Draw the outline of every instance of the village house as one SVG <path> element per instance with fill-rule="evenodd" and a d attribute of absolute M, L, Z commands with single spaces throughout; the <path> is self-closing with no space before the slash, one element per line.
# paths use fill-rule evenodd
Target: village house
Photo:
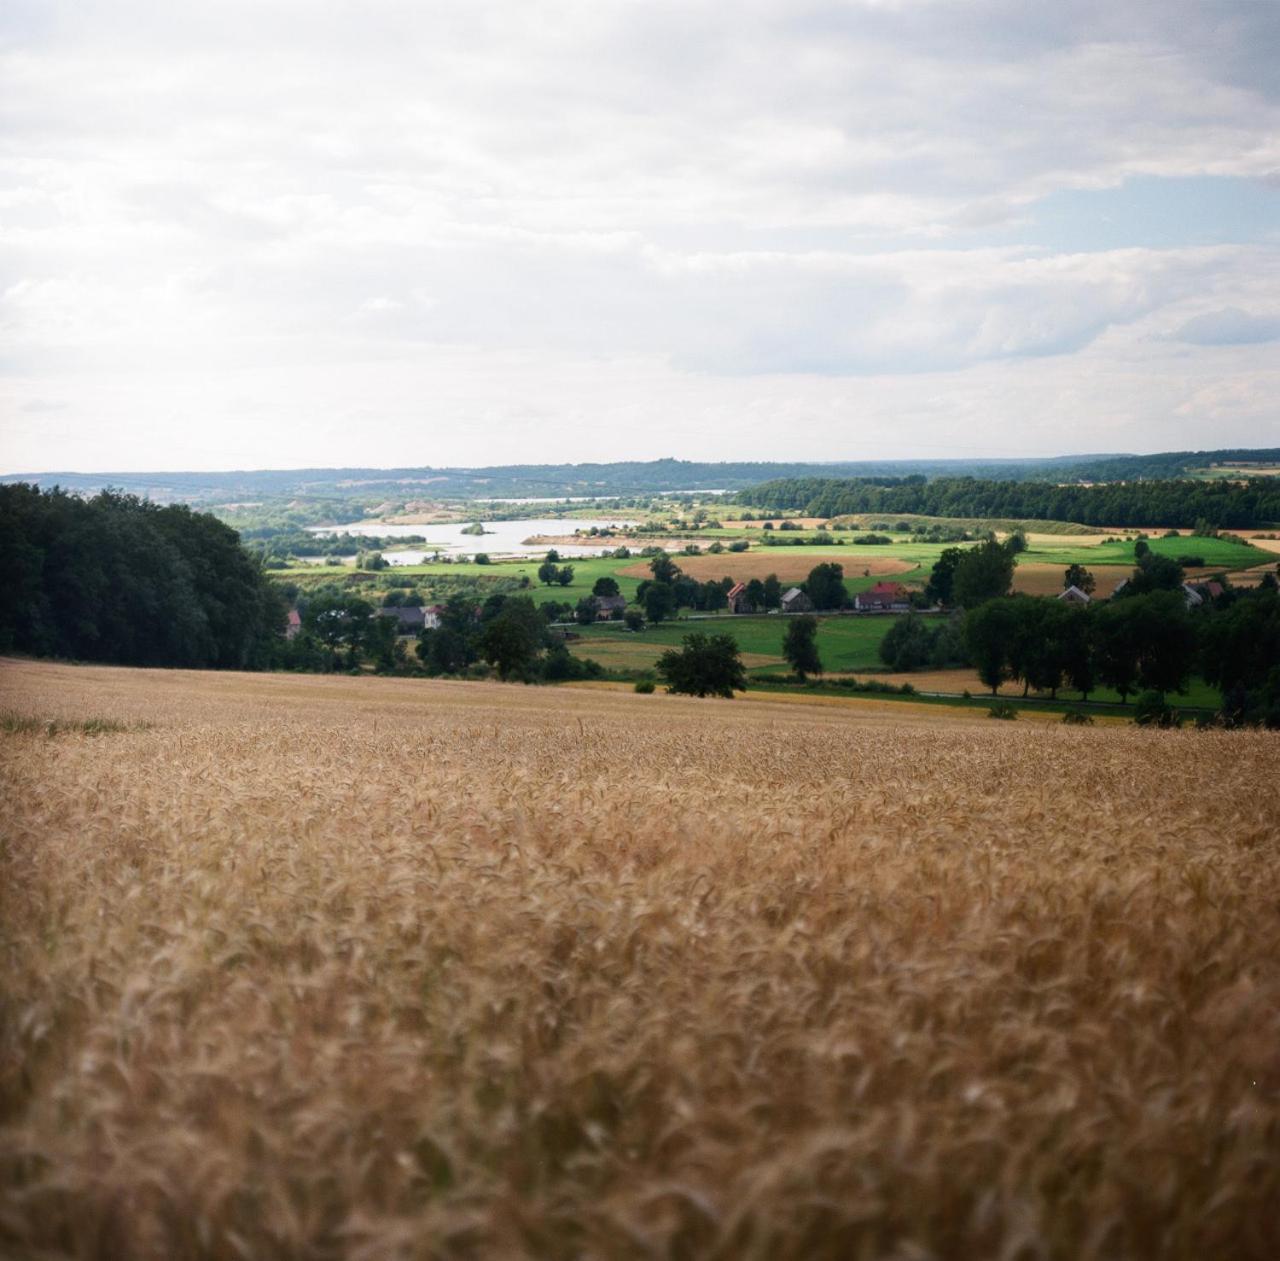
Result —
<path fill-rule="evenodd" d="M 754 611 L 746 596 L 746 583 L 738 582 L 727 593 L 728 606 L 731 612 L 737 614 L 747 614 Z"/>
<path fill-rule="evenodd" d="M 1075 585 L 1070 585 L 1056 598 L 1069 604 L 1082 606 L 1091 603 L 1091 596 Z"/>
<path fill-rule="evenodd" d="M 866 591 L 858 594 L 855 598 L 855 607 L 858 611 L 873 612 L 906 611 L 910 606 L 909 592 L 906 587 L 896 583 L 878 582 Z"/>
<path fill-rule="evenodd" d="M 416 636 L 426 625 L 426 609 L 416 606 L 394 606 L 380 608 L 376 611 L 379 616 L 388 617 L 395 621 L 397 634 L 404 636 Z"/>
<path fill-rule="evenodd" d="M 287 639 L 292 639 L 298 635 L 302 629 L 302 624 L 300 615 L 297 610 L 291 608 L 288 612 L 285 634 Z"/>
<path fill-rule="evenodd" d="M 601 620 L 609 620 L 622 617 L 625 611 L 627 603 L 626 598 L 620 594 L 609 596 L 595 596 L 592 601 L 597 618 Z"/>
<path fill-rule="evenodd" d="M 781 606 L 783 613 L 803 613 L 812 611 L 814 607 L 813 603 L 809 596 L 800 587 L 792 587 L 781 597 Z"/>

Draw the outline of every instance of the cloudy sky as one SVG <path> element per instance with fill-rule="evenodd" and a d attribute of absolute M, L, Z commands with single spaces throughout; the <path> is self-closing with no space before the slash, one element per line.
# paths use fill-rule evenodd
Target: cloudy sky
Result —
<path fill-rule="evenodd" d="M 0 28 L 0 471 L 391 465 L 660 457 L 846 459 L 1155 450 L 1280 443 L 1280 10 L 1275 0 L 716 0 L 198 0 L 3 0 Z"/>

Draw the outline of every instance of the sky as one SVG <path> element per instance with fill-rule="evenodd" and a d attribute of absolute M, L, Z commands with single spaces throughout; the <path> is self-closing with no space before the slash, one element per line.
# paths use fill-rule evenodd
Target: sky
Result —
<path fill-rule="evenodd" d="M 0 7 L 0 472 L 451 465 L 659 458 L 827 460 L 1039 455 L 1280 445 L 1280 4 L 1272 0 L 677 0 L 5 0 Z"/>

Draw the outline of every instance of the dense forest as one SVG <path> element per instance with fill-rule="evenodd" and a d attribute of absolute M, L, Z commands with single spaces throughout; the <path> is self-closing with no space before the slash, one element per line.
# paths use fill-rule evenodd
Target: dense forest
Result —
<path fill-rule="evenodd" d="M 282 598 L 241 545 L 236 532 L 213 517 L 182 506 L 161 507 L 128 495 L 105 491 L 88 501 L 59 490 L 43 491 L 25 484 L 0 485 L 0 650 L 121 664 L 246 669 L 270 665 L 279 649 L 286 610 Z"/>
<path fill-rule="evenodd" d="M 772 511 L 798 510 L 806 515 L 828 518 L 851 513 L 917 514 L 943 517 L 1054 520 L 1110 527 L 1190 527 L 1201 521 L 1225 529 L 1267 526 L 1280 521 L 1280 478 L 1256 478 L 1245 482 L 1184 480 L 1146 481 L 1085 486 L 961 478 L 852 479 L 808 478 L 775 480 L 738 492 L 739 503 Z"/>

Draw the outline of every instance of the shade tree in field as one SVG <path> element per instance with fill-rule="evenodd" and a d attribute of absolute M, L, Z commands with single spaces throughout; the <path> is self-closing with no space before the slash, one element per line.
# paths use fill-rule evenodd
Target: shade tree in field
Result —
<path fill-rule="evenodd" d="M 804 614 L 789 621 L 783 641 L 783 655 L 802 682 L 810 674 L 823 674 L 823 667 L 817 647 L 818 619 L 809 614 Z"/>
<path fill-rule="evenodd" d="M 595 597 L 606 598 L 615 597 L 620 594 L 619 584 L 615 578 L 609 575 L 603 575 L 595 580 L 591 594 Z"/>
<path fill-rule="evenodd" d="M 702 633 L 695 633 L 684 637 L 681 649 L 664 651 L 657 664 L 657 670 L 672 692 L 702 697 L 713 696 L 732 698 L 734 691 L 745 691 L 747 683 L 739 646 L 735 638 L 728 634 L 707 635 Z"/>

